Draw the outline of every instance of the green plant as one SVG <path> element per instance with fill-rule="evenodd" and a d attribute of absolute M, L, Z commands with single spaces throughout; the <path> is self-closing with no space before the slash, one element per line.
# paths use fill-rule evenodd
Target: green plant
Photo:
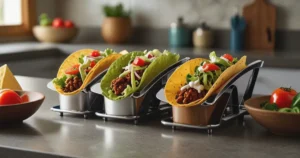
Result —
<path fill-rule="evenodd" d="M 121 3 L 114 6 L 112 5 L 105 5 L 103 8 L 104 14 L 108 17 L 129 17 L 130 15 L 130 11 L 126 11 Z"/>
<path fill-rule="evenodd" d="M 39 24 L 42 26 L 50 26 L 52 24 L 52 20 L 50 19 L 46 13 L 42 13 L 39 17 Z"/>

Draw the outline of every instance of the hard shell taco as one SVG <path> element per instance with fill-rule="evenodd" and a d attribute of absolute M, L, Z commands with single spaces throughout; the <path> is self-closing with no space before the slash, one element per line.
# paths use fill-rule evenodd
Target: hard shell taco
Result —
<path fill-rule="evenodd" d="M 142 89 L 148 84 L 161 72 L 173 64 L 177 62 L 179 58 L 179 54 L 174 54 L 166 50 L 162 53 L 158 50 L 151 51 L 137 52 L 132 52 L 128 54 L 121 57 L 112 64 L 106 74 L 102 79 L 101 84 L 102 94 L 106 97 L 112 100 L 119 100 L 124 98 L 137 91 Z"/>
<path fill-rule="evenodd" d="M 115 60 L 121 56 L 121 54 L 117 54 L 111 49 L 106 49 L 105 51 L 101 52 L 97 50 L 89 49 L 83 49 L 75 52 L 68 56 L 61 65 L 57 73 L 57 77 L 52 80 L 56 90 L 61 94 L 68 95 L 73 95 L 83 90 L 88 83 L 95 77 L 104 70 L 108 68 Z"/>
<path fill-rule="evenodd" d="M 209 56 L 210 60 L 199 58 L 193 59 L 185 63 L 176 69 L 170 77 L 167 82 L 165 88 L 165 96 L 167 100 L 171 105 L 176 106 L 193 106 L 198 105 L 202 103 L 212 95 L 218 92 L 227 81 L 236 74 L 246 68 L 246 55 L 240 59 L 234 58 L 228 54 L 224 54 L 223 56 L 219 57 L 216 56 L 215 52 L 211 52 Z"/>

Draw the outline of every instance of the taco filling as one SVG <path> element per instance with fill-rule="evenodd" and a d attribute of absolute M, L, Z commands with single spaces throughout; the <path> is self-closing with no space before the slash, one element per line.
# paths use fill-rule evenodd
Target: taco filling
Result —
<path fill-rule="evenodd" d="M 238 60 L 237 58 L 233 58 L 232 56 L 228 54 L 224 54 L 223 56 L 219 57 L 216 56 L 215 52 L 211 52 L 209 56 L 210 60 L 201 62 L 201 64 L 194 69 L 194 74 L 187 74 L 186 77 L 186 82 L 180 89 L 177 93 L 176 97 L 176 102 L 180 104 L 187 104 L 200 99 L 201 98 L 203 98 L 216 81 L 219 77 L 226 69 L 235 64 Z"/>
<path fill-rule="evenodd" d="M 75 91 L 81 87 L 84 81 L 89 73 L 95 66 L 100 60 L 115 52 L 111 49 L 107 49 L 103 52 L 101 52 L 97 50 L 93 50 L 90 54 L 86 55 L 81 55 L 78 59 L 78 63 L 70 67 L 64 71 L 64 75 L 62 77 L 53 79 L 53 83 L 61 88 L 66 93 Z"/>
<path fill-rule="evenodd" d="M 148 51 L 150 52 L 145 51 L 143 56 L 137 56 L 132 60 L 130 60 L 127 66 L 123 67 L 123 72 L 116 78 L 112 80 L 111 85 L 112 90 L 115 95 L 120 96 L 118 95 L 123 95 L 124 90 L 129 86 L 135 89 L 135 88 L 139 86 L 141 80 L 144 73 L 147 68 L 155 59 L 163 54 L 159 51 L 158 50 L 154 50 L 152 51 Z"/>

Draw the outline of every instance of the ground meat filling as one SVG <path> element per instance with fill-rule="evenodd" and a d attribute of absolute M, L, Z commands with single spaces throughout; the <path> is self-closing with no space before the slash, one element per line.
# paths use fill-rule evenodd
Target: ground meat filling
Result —
<path fill-rule="evenodd" d="M 130 85 L 131 87 L 131 73 L 129 73 L 124 77 L 119 78 L 121 77 L 119 77 L 113 80 L 112 80 L 111 84 L 111 88 L 112 88 L 115 95 L 121 95 L 124 90 L 126 89 L 127 85 Z M 140 81 L 142 76 L 144 72 L 144 70 L 138 70 L 136 71 L 137 75 L 135 73 L 135 79 L 139 81 Z"/>
<path fill-rule="evenodd" d="M 177 103 L 182 104 L 187 104 L 194 101 L 204 97 L 206 93 L 206 91 L 201 91 L 201 93 L 197 93 L 199 92 L 195 89 L 193 88 L 187 88 L 189 89 L 185 89 L 180 91 L 179 90 L 176 96 L 176 99 Z"/>
<path fill-rule="evenodd" d="M 66 84 L 64 88 L 63 89 L 64 92 L 72 92 L 80 88 L 82 84 L 82 81 L 80 77 L 75 76 L 75 77 L 68 78 L 66 81 Z"/>

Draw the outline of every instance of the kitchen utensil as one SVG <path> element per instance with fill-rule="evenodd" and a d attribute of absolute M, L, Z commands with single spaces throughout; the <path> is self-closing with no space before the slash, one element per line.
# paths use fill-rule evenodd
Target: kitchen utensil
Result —
<path fill-rule="evenodd" d="M 244 70 L 237 74 L 228 81 L 223 87 L 219 93 L 213 96 L 206 100 L 203 104 L 190 107 L 176 107 L 172 106 L 173 112 L 173 117 L 165 119 L 161 121 L 163 125 L 170 126 L 174 129 L 177 127 L 184 127 L 200 129 L 207 129 L 209 134 L 212 134 L 212 129 L 220 126 L 222 122 L 226 122 L 235 118 L 243 118 L 247 111 L 243 109 L 243 104 L 244 100 L 249 99 L 252 95 L 256 80 L 257 76 L 258 76 L 259 68 L 263 66 L 263 61 L 258 60 L 249 64 Z M 239 97 L 238 90 L 235 84 L 236 81 L 249 72 L 251 74 L 248 80 L 248 84 L 246 89 L 242 95 L 243 97 L 240 101 Z M 160 100 L 166 102 L 167 102 L 165 98 L 160 95 Z"/>
<path fill-rule="evenodd" d="M 177 20 L 177 24 L 176 22 L 171 23 L 169 31 L 169 45 L 173 47 L 184 47 L 189 45 L 190 39 L 190 34 L 189 30 L 186 26 L 183 21 L 183 17 L 179 17 Z"/>
<path fill-rule="evenodd" d="M 245 102 L 245 106 L 247 110 L 253 118 L 253 119 L 276 135 L 284 135 L 288 136 L 295 135 L 299 135 L 300 131 L 300 114 L 294 113 L 288 113 L 272 111 L 267 110 L 260 108 L 260 104 L 264 102 L 269 101 L 270 97 L 271 96 L 262 96 L 258 97 L 252 98 Z"/>
<path fill-rule="evenodd" d="M 212 46 L 213 42 L 213 33 L 209 27 L 207 26 L 205 22 L 203 22 L 200 27 L 197 28 L 193 33 L 193 43 L 195 47 L 202 48 L 208 48 Z"/>
<path fill-rule="evenodd" d="M 238 16 L 240 15 L 236 15 L 231 18 L 231 28 L 232 26 L 231 33 L 230 46 L 231 52 L 238 52 L 242 50 L 243 49 L 244 41 L 244 32 L 246 25 L 246 23 L 243 17 Z"/>
<path fill-rule="evenodd" d="M 83 90 L 83 91 L 77 94 L 73 95 L 67 95 L 59 94 L 59 99 L 60 103 L 59 108 L 59 110 L 56 105 L 56 108 L 51 108 L 52 111 L 59 112 L 61 113 L 61 116 L 63 116 L 63 113 L 68 113 L 75 114 L 73 113 L 79 114 L 83 114 L 85 119 L 86 117 L 87 119 L 87 114 L 90 114 L 92 110 L 93 111 L 101 110 L 102 108 L 101 106 L 103 102 L 103 96 L 93 95 L 90 91 L 91 86 L 95 84 L 97 82 L 106 74 L 107 70 L 105 70 L 97 75 Z M 48 88 L 54 91 L 56 91 L 52 82 L 51 80 L 47 85 Z"/>
<path fill-rule="evenodd" d="M 58 43 L 69 42 L 77 35 L 78 31 L 78 29 L 76 28 L 55 28 L 51 26 L 34 26 L 33 31 L 34 36 L 40 41 L 43 42 L 54 43 Z"/>
<path fill-rule="evenodd" d="M 254 2 L 253 3 L 248 5 L 243 8 L 243 15 L 246 21 L 247 25 L 246 31 L 245 34 L 245 46 L 247 49 L 258 50 L 274 50 L 275 45 L 275 41 L 276 19 L 276 10 L 275 6 L 269 3 L 264 0 L 254 0 Z"/>
<path fill-rule="evenodd" d="M 154 112 L 167 109 L 165 107 L 161 108 L 159 106 L 160 102 L 155 96 L 157 92 L 161 89 L 162 85 L 162 80 L 172 71 L 177 67 L 186 62 L 190 58 L 184 58 L 163 71 L 157 76 L 145 87 L 141 91 L 133 93 L 131 96 L 119 101 L 113 101 L 108 99 L 104 97 L 104 111 L 96 112 L 95 115 L 102 117 L 106 120 L 108 118 L 112 118 L 128 120 L 134 120 L 134 124 L 138 122 L 137 120 L 142 116 L 150 115 L 148 114 Z M 100 83 L 93 85 L 91 91 L 96 94 L 101 95 L 102 92 L 100 88 Z"/>
<path fill-rule="evenodd" d="M 33 115 L 39 108 L 43 102 L 45 98 L 46 97 L 42 94 L 38 92 L 24 91 L 14 91 L 16 92 L 20 95 L 26 94 L 28 97 L 29 101 L 24 103 L 17 104 L 11 105 L 5 105 L 0 106 L 0 123 L 16 123 L 21 122 L 26 119 Z"/>

